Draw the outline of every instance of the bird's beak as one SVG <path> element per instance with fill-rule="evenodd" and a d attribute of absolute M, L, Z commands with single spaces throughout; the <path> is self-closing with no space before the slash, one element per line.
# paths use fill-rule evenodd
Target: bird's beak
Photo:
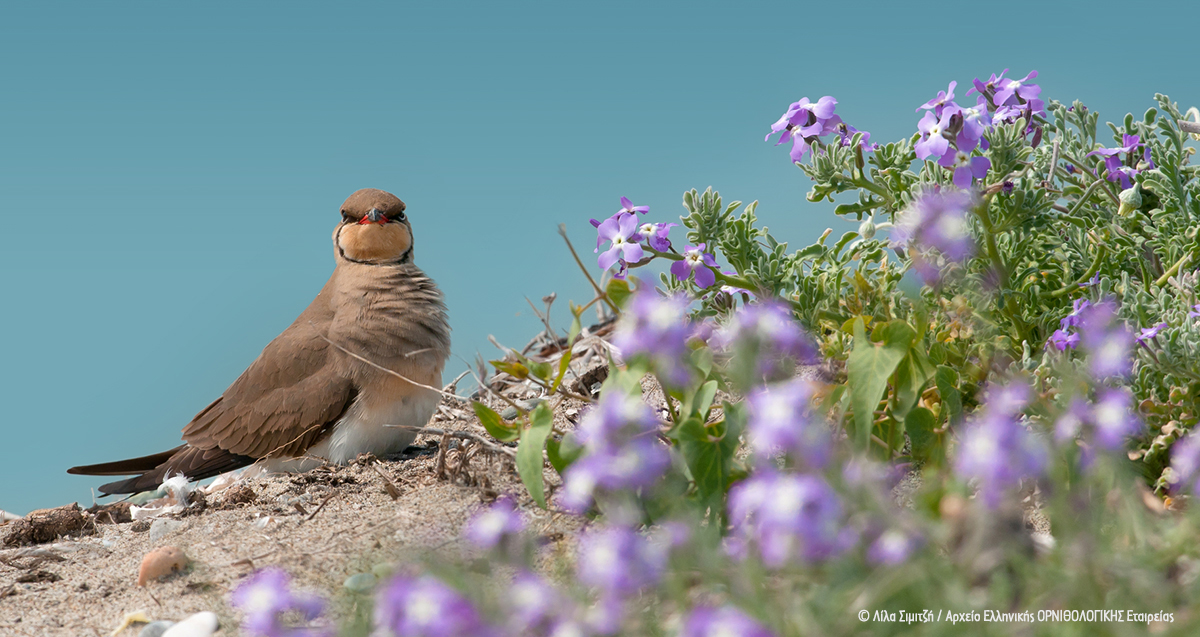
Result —
<path fill-rule="evenodd" d="M 383 213 L 373 207 L 358 223 L 360 224 L 377 223 L 383 224 L 387 223 L 387 219 Z"/>

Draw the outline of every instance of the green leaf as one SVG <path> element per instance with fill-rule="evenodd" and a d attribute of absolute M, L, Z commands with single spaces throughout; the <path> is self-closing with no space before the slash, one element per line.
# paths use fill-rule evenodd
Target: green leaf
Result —
<path fill-rule="evenodd" d="M 562 353 L 558 367 L 558 371 L 549 391 L 553 393 L 557 390 L 565 376 L 566 371 L 568 370 L 572 355 L 571 345 L 573 341 L 569 341 L 567 347 Z"/>
<path fill-rule="evenodd" d="M 936 425 L 936 419 L 931 411 L 922 407 L 917 407 L 909 412 L 904 422 L 906 431 L 911 443 L 911 454 L 914 459 L 924 461 L 929 459 L 937 444 L 937 436 L 933 431 Z"/>
<path fill-rule="evenodd" d="M 549 363 L 543 362 L 530 361 L 528 367 L 533 376 L 544 382 L 550 382 L 553 369 Z"/>
<path fill-rule="evenodd" d="M 883 341 L 877 345 L 867 338 L 864 322 L 860 318 L 855 320 L 853 327 L 854 347 L 847 360 L 847 385 L 849 389 L 851 405 L 854 411 L 855 431 L 854 436 L 857 444 L 864 449 L 868 448 L 874 417 L 874 410 L 886 391 L 889 378 L 906 354 L 915 338 L 915 331 L 903 321 L 893 321 L 875 328 Z"/>
<path fill-rule="evenodd" d="M 503 360 L 494 360 L 489 362 L 499 371 L 507 373 L 519 379 L 524 379 L 528 377 L 529 373 L 529 369 L 520 362 Z"/>
<path fill-rule="evenodd" d="M 615 278 L 610 280 L 606 287 L 606 294 L 610 300 L 620 308 L 623 308 L 627 299 L 631 296 L 632 292 L 628 282 L 625 280 Z"/>
<path fill-rule="evenodd" d="M 958 374 L 954 369 L 943 365 L 938 365 L 935 375 L 935 382 L 938 389 L 942 404 L 942 413 L 946 414 L 947 422 L 952 424 L 962 416 L 962 405 L 961 394 L 957 388 Z"/>
<path fill-rule="evenodd" d="M 584 447 L 578 444 L 573 435 L 567 434 L 561 441 L 551 437 L 546 440 L 546 452 L 551 464 L 560 475 L 584 453 Z"/>
<path fill-rule="evenodd" d="M 581 322 L 579 313 L 575 313 L 568 333 L 568 348 L 575 342 L 582 330 Z"/>
<path fill-rule="evenodd" d="M 684 421 L 678 432 L 681 452 L 692 474 L 699 495 L 702 500 L 711 501 L 720 498 L 724 493 L 733 470 L 733 456 L 738 444 L 738 429 L 727 420 L 706 425 L 697 417 L 693 416 Z"/>
<path fill-rule="evenodd" d="M 915 345 L 901 362 L 896 371 L 895 389 L 896 395 L 896 401 L 892 413 L 897 420 L 904 420 L 909 412 L 918 402 L 921 394 L 929 380 L 934 377 L 936 371 L 923 349 L 923 343 L 915 340 Z"/>
<path fill-rule="evenodd" d="M 697 391 L 694 397 L 691 412 L 703 419 L 706 419 L 709 410 L 715 398 L 718 384 L 716 380 L 710 380 L 702 385 Z"/>
<path fill-rule="evenodd" d="M 530 416 L 530 426 L 522 431 L 516 455 L 517 470 L 530 495 L 539 506 L 546 509 L 543 475 L 544 458 L 543 450 L 552 426 L 553 416 L 551 411 L 545 403 L 540 403 Z"/>
<path fill-rule="evenodd" d="M 474 410 L 485 429 L 493 437 L 502 442 L 510 442 L 518 439 L 520 433 L 518 429 L 508 424 L 493 410 L 481 402 L 473 401 L 472 404 Z"/>

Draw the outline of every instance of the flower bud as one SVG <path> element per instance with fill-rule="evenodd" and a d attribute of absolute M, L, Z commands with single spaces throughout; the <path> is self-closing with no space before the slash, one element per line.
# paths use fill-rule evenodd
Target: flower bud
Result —
<path fill-rule="evenodd" d="M 872 218 L 869 218 L 861 223 L 858 231 L 861 237 L 866 240 L 869 240 L 874 238 L 876 231 L 876 226 Z"/>
<path fill-rule="evenodd" d="M 1137 184 L 1132 187 L 1124 190 L 1119 195 L 1120 205 L 1118 211 L 1118 215 L 1124 216 L 1139 208 L 1142 204 L 1142 199 Z"/>

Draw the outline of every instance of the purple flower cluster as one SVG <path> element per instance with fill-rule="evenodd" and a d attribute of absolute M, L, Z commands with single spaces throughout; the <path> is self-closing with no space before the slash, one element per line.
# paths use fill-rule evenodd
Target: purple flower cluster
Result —
<path fill-rule="evenodd" d="M 689 350 L 686 342 L 692 335 L 692 328 L 686 316 L 688 303 L 683 297 L 663 297 L 654 290 L 644 287 L 635 294 L 623 312 L 612 342 L 626 360 L 641 356 L 650 361 L 662 382 L 680 387 L 688 382 L 690 375 L 683 361 Z"/>
<path fill-rule="evenodd" d="M 983 179 L 991 167 L 990 159 L 973 153 L 977 150 L 986 150 L 990 147 L 985 134 L 994 124 L 1013 121 L 1024 114 L 1031 123 L 1033 113 L 1044 114 L 1044 105 L 1038 97 L 1041 88 L 1028 82 L 1037 76 L 1036 70 L 1021 80 L 1004 79 L 1007 69 L 998 76 L 993 74 L 987 83 L 974 79 L 974 87 L 966 93 L 979 93 L 974 106 L 963 106 L 954 102 L 956 82 L 951 81 L 946 91 L 939 91 L 936 97 L 915 109 L 927 111 L 917 125 L 921 138 L 913 148 L 920 159 L 936 158 L 938 164 L 951 170 L 954 184 L 961 189 L 969 188 L 974 179 Z"/>
<path fill-rule="evenodd" d="M 566 470 L 559 503 L 568 510 L 581 513 L 591 506 L 597 490 L 609 491 L 634 490 L 651 486 L 663 475 L 670 463 L 669 453 L 656 437 L 658 423 L 648 406 L 639 399 L 617 390 L 605 391 L 599 402 L 582 420 L 576 433 L 579 442 L 586 447 L 586 453 Z"/>
<path fill-rule="evenodd" d="M 1141 431 L 1141 422 L 1133 410 L 1133 395 L 1126 389 L 1104 387 L 1098 393 L 1097 400 L 1090 407 L 1084 399 L 1075 397 L 1069 406 L 1058 418 L 1055 424 L 1055 439 L 1060 444 L 1073 441 L 1079 436 L 1086 433 L 1095 447 L 1111 452 L 1123 449 L 1127 439 Z M 1085 464 L 1091 461 L 1091 444 L 1084 459 Z"/>
<path fill-rule="evenodd" d="M 460 593 L 432 576 L 425 575 L 417 577 L 396 576 L 378 591 L 374 613 L 376 632 L 372 635 L 395 637 L 472 637 L 494 634 L 493 630 L 485 624 L 479 613 L 470 601 Z"/>
<path fill-rule="evenodd" d="M 1072 312 L 1060 321 L 1060 328 L 1053 333 L 1048 342 L 1059 351 L 1064 351 L 1069 348 L 1074 349 L 1078 344 L 1080 340 L 1079 334 L 1071 331 L 1071 328 L 1078 327 L 1082 322 L 1082 315 L 1091 305 L 1089 300 L 1082 298 L 1074 300 Z"/>
<path fill-rule="evenodd" d="M 837 100 L 830 96 L 824 96 L 814 103 L 806 97 L 790 105 L 787 111 L 771 128 L 765 139 L 766 142 L 776 133 L 780 134 L 775 146 L 791 140 L 793 144 L 790 155 L 793 162 L 800 162 L 822 136 L 835 133 L 839 135 L 839 145 L 848 147 L 855 133 L 863 132 L 860 144 L 863 150 L 872 151 L 877 147 L 869 143 L 870 134 L 845 124 L 835 112 Z"/>
<path fill-rule="evenodd" d="M 1113 376 L 1127 376 L 1132 370 L 1131 350 L 1135 339 L 1124 324 L 1116 319 L 1116 303 L 1112 300 L 1103 300 L 1081 310 L 1078 315 L 1081 345 L 1088 352 L 1090 369 L 1095 378 L 1105 378 Z"/>
<path fill-rule="evenodd" d="M 1060 321 L 1060 329 L 1055 331 L 1047 343 L 1061 351 L 1081 345 L 1088 354 L 1092 374 L 1098 378 L 1128 375 L 1133 367 L 1130 352 L 1135 339 L 1123 323 L 1116 320 L 1115 300 L 1107 299 L 1093 304 L 1086 299 L 1075 299 L 1071 313 Z M 1167 325 L 1163 323 L 1143 330 L 1136 340 L 1144 346 L 1146 341 L 1154 338 Z"/>
<path fill-rule="evenodd" d="M 804 474 L 787 474 L 762 469 L 729 490 L 729 513 L 732 530 L 727 547 L 734 556 L 745 558 L 753 548 L 767 567 L 777 568 L 797 559 L 810 562 L 829 558 L 850 547 L 852 541 L 842 523 L 842 505 L 835 491 L 820 477 Z"/>
<path fill-rule="evenodd" d="M 291 590 L 289 575 L 278 567 L 268 567 L 258 571 L 237 586 L 231 594 L 231 604 L 246 613 L 241 628 L 249 635 L 268 637 L 314 637 L 333 634 L 332 629 L 306 628 L 291 628 L 284 625 L 282 616 L 286 613 L 298 613 L 310 622 L 319 617 L 325 610 L 325 601 L 317 595 L 295 593 Z"/>
<path fill-rule="evenodd" d="M 613 634 L 618 630 L 624 610 L 624 601 L 643 589 L 658 584 L 666 568 L 667 548 L 626 526 L 610 526 L 585 532 L 579 542 L 577 565 L 577 577 L 582 584 L 597 589 L 599 600 L 596 614 L 588 624 L 600 634 Z"/>
<path fill-rule="evenodd" d="M 897 565 L 906 561 L 913 551 L 921 545 L 921 539 L 915 536 L 898 529 L 888 529 L 879 535 L 867 550 L 867 560 L 875 565 L 892 566 Z"/>
<path fill-rule="evenodd" d="M 981 417 L 967 427 L 963 433 L 955 464 L 956 472 L 964 479 L 977 481 L 980 496 L 988 507 L 996 508 L 1006 490 L 1019 485 L 1021 478 L 1041 475 L 1049 458 L 1045 447 L 1020 422 L 1021 413 L 1030 398 L 1030 388 L 1020 383 L 994 388 L 988 392 L 988 399 Z"/>
<path fill-rule="evenodd" d="M 722 349 L 733 352 L 735 356 L 746 356 L 754 359 L 756 379 L 774 379 L 791 372 L 790 361 L 805 363 L 814 361 L 817 357 L 815 342 L 808 336 L 795 319 L 789 307 L 777 301 L 766 301 L 743 307 L 717 332 L 713 344 Z"/>
<path fill-rule="evenodd" d="M 822 469 L 828 462 L 832 445 L 832 439 L 825 424 L 812 418 L 810 414 L 811 385 L 805 380 L 797 379 L 790 382 L 769 386 L 748 396 L 749 414 L 748 428 L 752 447 L 756 454 L 760 466 L 765 468 L 770 465 L 772 456 L 782 451 L 799 460 L 809 469 Z"/>
<path fill-rule="evenodd" d="M 910 245 L 914 250 L 912 255 L 913 267 L 926 283 L 932 285 L 941 279 L 941 268 L 921 253 L 936 249 L 951 261 L 962 262 L 973 254 L 975 245 L 970 232 L 969 211 L 979 202 L 973 193 L 962 191 L 935 191 L 921 193 L 908 209 L 902 210 L 890 240 L 894 246 Z"/>
<path fill-rule="evenodd" d="M 488 507 L 475 514 L 468 523 L 464 533 L 467 539 L 478 547 L 489 550 L 499 549 L 506 554 L 516 556 L 520 554 L 521 535 L 525 528 L 525 521 L 515 507 L 515 503 L 510 497 L 504 496 Z"/>
<path fill-rule="evenodd" d="M 616 276 L 623 279 L 629 263 L 638 263 L 645 255 L 643 242 L 652 249 L 662 252 L 668 251 L 672 246 L 667 236 L 671 227 L 679 225 L 674 223 L 639 223 L 637 215 L 649 213 L 649 206 L 635 206 L 627 197 L 621 197 L 622 208 L 611 217 L 601 222 L 591 218 L 590 222 L 598 231 L 596 248 L 593 252 L 598 252 L 605 241 L 610 242 L 610 247 L 598 257 L 598 266 L 606 270 L 615 264 L 620 266 Z"/>
<path fill-rule="evenodd" d="M 1131 178 L 1145 169 L 1154 169 L 1155 165 L 1151 158 L 1149 146 L 1140 140 L 1140 135 L 1122 135 L 1122 145 L 1115 148 L 1101 148 L 1088 153 L 1087 156 L 1098 155 L 1104 158 L 1107 175 L 1106 179 L 1110 181 L 1120 181 L 1123 189 L 1129 189 L 1132 185 Z M 1138 147 L 1145 147 L 1139 161 L 1136 151 Z M 1127 155 L 1126 162 L 1122 163 L 1121 154 Z"/>
<path fill-rule="evenodd" d="M 686 617 L 680 637 L 773 637 L 774 633 L 757 621 L 735 607 L 727 605 L 719 608 L 703 606 L 695 609 Z"/>
<path fill-rule="evenodd" d="M 522 570 L 514 576 L 512 583 L 507 592 L 508 627 L 513 635 L 548 637 L 575 635 L 583 636 L 587 634 L 576 618 L 578 611 L 572 601 L 564 596 L 549 582 L 537 574 Z"/>

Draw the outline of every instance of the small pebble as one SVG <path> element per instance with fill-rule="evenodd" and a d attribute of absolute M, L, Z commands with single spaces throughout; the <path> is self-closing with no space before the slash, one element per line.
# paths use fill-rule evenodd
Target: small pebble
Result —
<path fill-rule="evenodd" d="M 353 592 L 363 594 L 367 594 L 373 590 L 378 580 L 375 574 L 371 573 L 358 573 L 348 577 L 344 582 L 344 587 Z"/>
<path fill-rule="evenodd" d="M 141 563 L 138 576 L 138 587 L 143 586 L 147 583 L 183 569 L 190 562 L 181 549 L 171 546 L 164 546 L 153 550 L 146 554 Z"/>
<path fill-rule="evenodd" d="M 206 611 L 195 614 L 172 626 L 163 633 L 161 637 L 208 637 L 214 634 L 219 628 L 219 622 L 215 613 Z"/>
<path fill-rule="evenodd" d="M 155 621 L 145 625 L 138 634 L 138 637 L 162 637 L 168 629 L 175 625 L 175 622 L 167 621 Z"/>

